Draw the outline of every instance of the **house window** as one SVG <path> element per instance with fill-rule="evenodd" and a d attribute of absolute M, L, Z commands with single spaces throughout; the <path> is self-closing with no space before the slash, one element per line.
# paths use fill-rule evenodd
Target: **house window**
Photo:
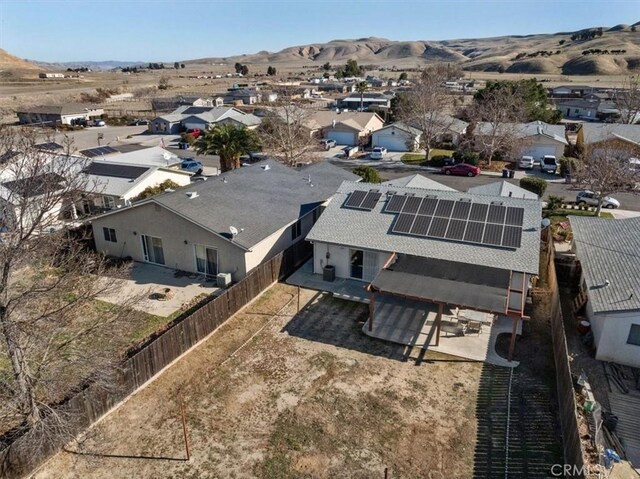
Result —
<path fill-rule="evenodd" d="M 297 238 L 301 236 L 302 232 L 302 225 L 301 220 L 299 220 L 291 226 L 291 239 L 292 241 L 297 239 Z"/>
<path fill-rule="evenodd" d="M 105 241 L 116 243 L 117 239 L 115 229 L 111 228 L 103 227 L 103 232 Z"/>
<path fill-rule="evenodd" d="M 198 272 L 210 276 L 214 276 L 218 274 L 218 254 L 217 249 L 198 244 L 194 246 L 195 250 L 196 268 Z"/>
<path fill-rule="evenodd" d="M 629 335 L 628 334 L 627 344 L 636 345 L 636 346 L 640 346 L 640 324 L 632 324 L 630 328 Z"/>
<path fill-rule="evenodd" d="M 161 238 L 144 235 L 141 235 L 141 239 L 144 258 L 144 260 L 148 262 L 153 263 L 164 265 L 165 263 L 164 255 L 163 250 L 162 240 Z"/>
<path fill-rule="evenodd" d="M 115 206 L 115 202 L 113 198 L 109 196 L 103 196 L 102 198 L 103 206 L 105 209 L 110 210 L 114 208 Z"/>

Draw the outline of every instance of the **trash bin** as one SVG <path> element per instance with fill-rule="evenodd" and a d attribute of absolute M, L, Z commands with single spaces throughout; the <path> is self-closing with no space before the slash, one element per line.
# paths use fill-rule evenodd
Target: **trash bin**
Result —
<path fill-rule="evenodd" d="M 508 178 L 509 176 L 509 170 L 507 169 L 503 169 L 502 172 L 502 178 Z"/>
<path fill-rule="evenodd" d="M 332 265 L 328 265 L 323 268 L 323 279 L 324 281 L 333 282 L 335 279 L 335 267 Z"/>
<path fill-rule="evenodd" d="M 508 175 L 509 173 L 509 178 L 513 179 L 515 175 L 515 170 L 507 170 L 509 171 Z"/>
<path fill-rule="evenodd" d="M 565 175 L 565 183 L 567 184 L 571 184 L 572 182 L 572 175 L 568 173 L 566 174 Z"/>

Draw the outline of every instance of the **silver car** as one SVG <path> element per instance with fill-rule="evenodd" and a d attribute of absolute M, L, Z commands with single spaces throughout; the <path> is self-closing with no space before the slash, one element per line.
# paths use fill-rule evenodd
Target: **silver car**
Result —
<path fill-rule="evenodd" d="M 580 205 L 584 205 L 597 206 L 599 201 L 599 195 L 590 190 L 586 190 L 578 193 L 576 199 L 576 203 Z M 620 202 L 612 197 L 604 196 L 602 203 L 603 208 L 611 209 L 620 208 Z"/>
<path fill-rule="evenodd" d="M 525 169 L 532 170 L 534 167 L 534 160 L 532 156 L 524 156 L 519 160 L 518 165 L 521 169 Z"/>

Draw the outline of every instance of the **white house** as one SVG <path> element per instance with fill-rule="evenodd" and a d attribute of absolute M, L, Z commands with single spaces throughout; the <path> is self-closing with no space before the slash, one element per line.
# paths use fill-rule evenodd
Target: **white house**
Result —
<path fill-rule="evenodd" d="M 540 159 L 546 155 L 552 155 L 558 158 L 564 155 L 564 150 L 568 143 L 565 136 L 565 129 L 564 125 L 553 125 L 538 121 L 534 121 L 527 123 L 506 123 L 498 125 L 498 130 L 506 134 L 513 135 L 518 141 L 518 148 L 515 153 L 516 157 L 526 156 L 530 156 L 536 159 Z M 492 134 L 494 126 L 490 123 L 486 122 L 481 122 L 476 125 L 474 133 L 477 136 Z"/>
<path fill-rule="evenodd" d="M 591 325 L 596 349 L 596 360 L 609 361 L 640 368 L 640 282 L 637 275 L 640 270 L 640 217 L 614 220 L 591 217 L 568 216 L 573 232 L 573 250 L 582 268 L 581 291 L 587 294 L 586 313 Z"/>
<path fill-rule="evenodd" d="M 372 134 L 372 146 L 384 147 L 390 151 L 414 151 L 419 148 L 421 133 L 419 129 L 412 127 L 401 122 L 398 122 L 382 128 L 376 131 Z"/>
<path fill-rule="evenodd" d="M 72 103 L 61 105 L 36 106 L 16 111 L 20 124 L 40 124 L 48 126 L 63 125 L 72 125 L 81 120 L 83 121 L 98 117 L 104 114 L 104 109 L 95 105 Z"/>

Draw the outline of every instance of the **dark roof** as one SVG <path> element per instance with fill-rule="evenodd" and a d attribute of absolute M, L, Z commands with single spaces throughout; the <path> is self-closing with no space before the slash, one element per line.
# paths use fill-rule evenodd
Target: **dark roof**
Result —
<path fill-rule="evenodd" d="M 181 114 L 188 115 L 195 115 L 211 111 L 214 107 L 204 107 L 192 106 L 181 112 L 183 113 Z"/>
<path fill-rule="evenodd" d="M 89 149 L 81 150 L 80 153 L 89 158 L 93 158 L 110 154 L 119 153 L 119 151 L 112 147 L 108 146 L 104 146 L 100 147 L 94 147 Z"/>
<path fill-rule="evenodd" d="M 24 198 L 29 198 L 39 196 L 47 192 L 55 191 L 63 187 L 64 178 L 56 173 L 46 173 L 34 177 L 26 178 L 5 182 L 2 185 L 14 193 Z"/>
<path fill-rule="evenodd" d="M 40 150 L 51 151 L 55 151 L 63 149 L 63 146 L 55 142 L 48 142 L 44 143 L 36 144 L 35 147 L 36 148 Z"/>
<path fill-rule="evenodd" d="M 82 113 L 92 110 L 101 109 L 101 107 L 95 105 L 85 104 L 67 103 L 69 104 L 57 105 L 47 105 L 30 107 L 19 110 L 18 113 L 45 114 L 53 114 L 64 115 Z"/>
<path fill-rule="evenodd" d="M 150 167 L 134 166 L 118 163 L 104 163 L 92 162 L 84 171 L 85 173 L 98 176 L 103 176 L 119 178 L 135 179 L 139 177 L 149 170 Z"/>
<path fill-rule="evenodd" d="M 442 260 L 405 255 L 400 255 L 394 264 L 380 271 L 371 284 L 375 290 L 414 299 L 420 299 L 501 314 L 506 314 L 511 278 L 511 273 L 507 270 Z M 522 296 L 519 296 L 510 309 L 522 311 Z"/>

